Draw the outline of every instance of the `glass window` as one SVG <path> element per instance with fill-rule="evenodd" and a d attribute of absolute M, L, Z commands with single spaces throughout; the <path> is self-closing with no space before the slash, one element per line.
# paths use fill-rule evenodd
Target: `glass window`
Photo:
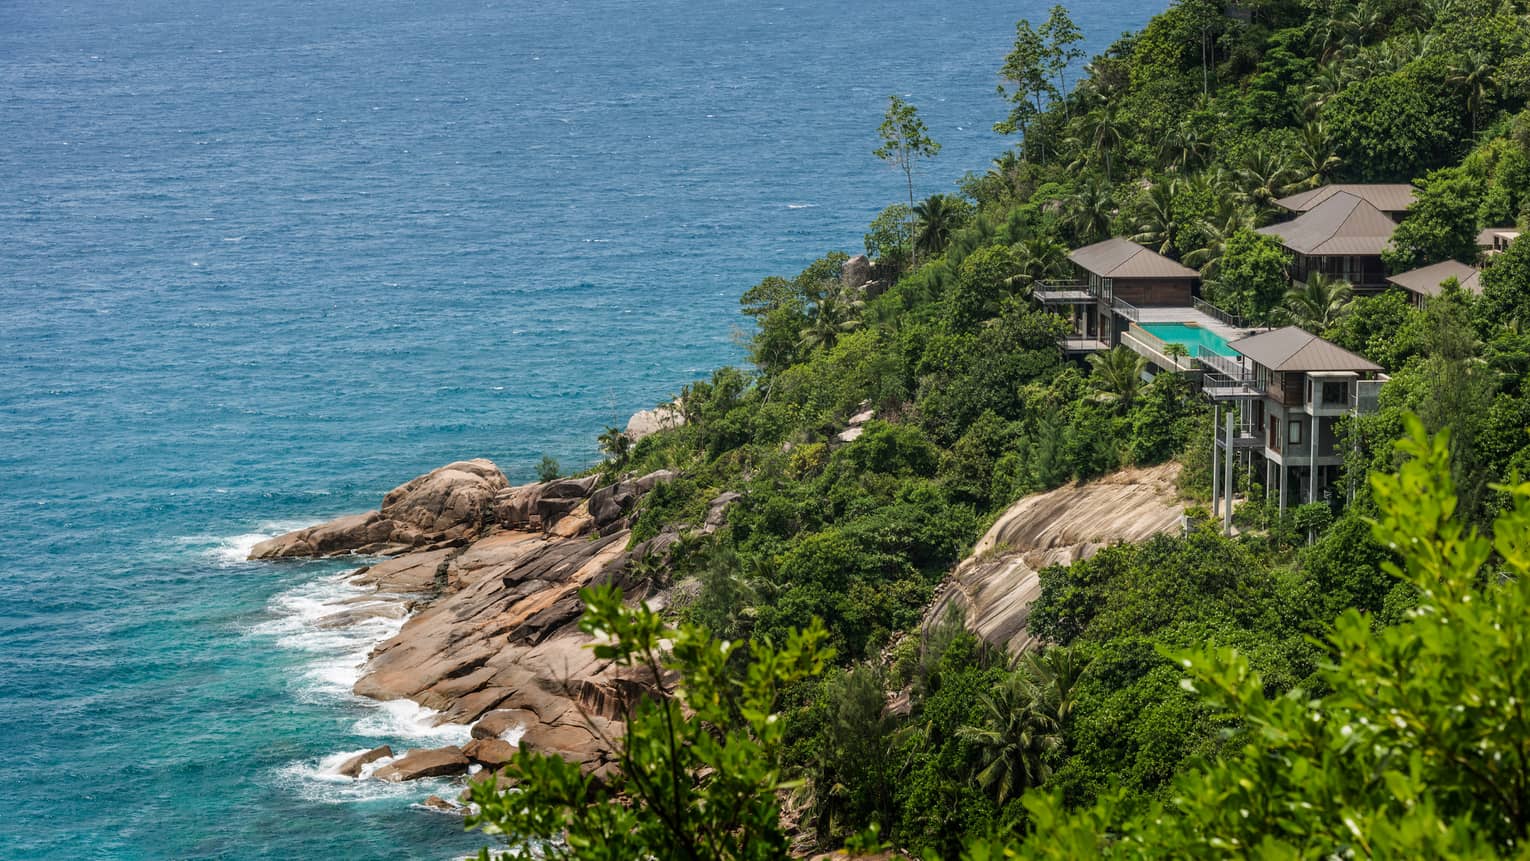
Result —
<path fill-rule="evenodd" d="M 1303 422 L 1299 420 L 1294 420 L 1289 422 L 1288 427 L 1287 441 L 1293 445 L 1297 445 L 1302 442 Z"/>
<path fill-rule="evenodd" d="M 1348 402 L 1348 385 L 1343 382 L 1323 382 L 1322 392 L 1323 402 L 1330 405 L 1340 405 Z"/>

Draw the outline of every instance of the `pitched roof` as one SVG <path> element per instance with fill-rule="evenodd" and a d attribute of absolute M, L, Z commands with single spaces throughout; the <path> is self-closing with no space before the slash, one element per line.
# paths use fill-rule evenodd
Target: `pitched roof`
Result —
<path fill-rule="evenodd" d="M 1380 366 L 1296 326 L 1282 328 L 1228 342 L 1231 348 L 1268 369 L 1279 372 L 1311 372 L 1336 371 L 1373 372 L 1383 370 Z"/>
<path fill-rule="evenodd" d="M 1519 236 L 1520 232 L 1516 226 L 1511 225 L 1506 227 L 1489 227 L 1479 232 L 1476 242 L 1479 247 L 1486 248 L 1495 245 L 1495 240 L 1500 237 L 1506 237 L 1510 242 Z"/>
<path fill-rule="evenodd" d="M 1305 255 L 1331 256 L 1338 255 L 1379 255 L 1389 242 L 1397 225 L 1388 216 L 1364 199 L 1345 192 L 1339 192 L 1330 196 L 1327 200 L 1290 221 L 1258 229 L 1258 233 L 1276 237 L 1289 249 Z"/>
<path fill-rule="evenodd" d="M 1417 294 L 1425 296 L 1440 295 L 1442 282 L 1450 278 L 1456 278 L 1462 289 L 1471 293 L 1480 294 L 1482 289 L 1480 282 L 1481 271 L 1476 267 L 1453 260 L 1449 260 L 1413 270 L 1389 277 L 1387 281 Z"/>
<path fill-rule="evenodd" d="M 1297 213 L 1305 212 L 1317 207 L 1337 193 L 1346 193 L 1359 197 L 1383 212 L 1400 212 L 1408 209 L 1415 200 L 1417 190 L 1410 184 L 1331 184 L 1276 200 L 1276 205 Z"/>
<path fill-rule="evenodd" d="M 1113 238 L 1069 252 L 1068 259 L 1089 272 L 1102 277 L 1119 278 L 1199 278 L 1199 273 L 1151 250 L 1123 238 Z"/>

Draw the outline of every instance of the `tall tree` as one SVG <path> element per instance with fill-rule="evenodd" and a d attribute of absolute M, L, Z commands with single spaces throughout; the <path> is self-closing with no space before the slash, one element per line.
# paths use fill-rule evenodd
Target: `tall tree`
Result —
<path fill-rule="evenodd" d="M 1131 237 L 1132 241 L 1154 248 L 1161 254 L 1169 254 L 1176 249 L 1176 242 L 1183 226 L 1176 217 L 1175 199 L 1181 181 L 1175 178 L 1153 184 L 1143 197 L 1136 233 Z"/>
<path fill-rule="evenodd" d="M 1117 346 L 1107 352 L 1090 354 L 1087 358 L 1091 371 L 1089 382 L 1100 400 L 1118 405 L 1122 409 L 1129 407 L 1136 397 L 1142 385 L 1142 375 L 1147 366 L 1147 360 L 1125 346 Z"/>
<path fill-rule="evenodd" d="M 904 101 L 896 95 L 892 95 L 879 131 L 883 144 L 873 152 L 877 157 L 901 170 L 906 178 L 910 219 L 914 218 L 913 179 L 914 165 L 918 159 L 934 157 L 940 151 L 940 145 L 928 135 L 927 129 L 915 106 Z M 914 256 L 914 264 L 917 268 L 917 250 Z M 912 220 L 909 228 L 912 235 Z"/>
<path fill-rule="evenodd" d="M 1045 44 L 1045 68 L 1057 82 L 1056 95 L 1064 101 L 1065 110 L 1067 110 L 1067 68 L 1085 56 L 1079 45 L 1083 38 L 1082 32 L 1071 18 L 1065 6 L 1059 4 L 1052 7 L 1046 20 L 1038 31 Z"/>
<path fill-rule="evenodd" d="M 917 203 L 913 208 L 916 224 L 914 243 L 916 250 L 931 256 L 939 255 L 948 244 L 954 231 L 961 226 L 968 209 L 961 199 L 948 194 L 935 194 Z"/>
<path fill-rule="evenodd" d="M 1283 315 L 1293 324 L 1313 333 L 1322 334 L 1336 323 L 1349 311 L 1353 293 L 1349 283 L 1341 279 L 1335 279 L 1321 273 L 1313 272 L 1305 282 L 1295 285 L 1286 293 L 1282 308 Z"/>
<path fill-rule="evenodd" d="M 1446 81 L 1464 91 L 1468 110 L 1471 116 L 1473 134 L 1479 129 L 1479 118 L 1484 106 L 1488 104 L 1498 89 L 1498 69 L 1488 52 L 1480 48 L 1474 48 L 1457 58 Z"/>
<path fill-rule="evenodd" d="M 1045 40 L 1025 18 L 1017 22 L 1015 41 L 1000 70 L 1001 83 L 997 87 L 997 91 L 1011 102 L 1011 112 L 1007 118 L 995 124 L 994 129 L 1001 134 L 1020 132 L 1028 150 L 1031 144 L 1028 133 L 1031 123 L 1044 111 L 1044 98 L 1056 94 L 1050 82 L 1050 53 Z"/>

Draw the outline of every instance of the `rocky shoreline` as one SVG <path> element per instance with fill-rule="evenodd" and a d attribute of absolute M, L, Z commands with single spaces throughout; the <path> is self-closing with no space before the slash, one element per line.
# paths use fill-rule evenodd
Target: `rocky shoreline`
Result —
<path fill-rule="evenodd" d="M 402 781 L 430 777 L 494 774 L 520 747 L 558 754 L 598 776 L 612 770 L 627 707 L 648 688 L 648 681 L 596 659 L 578 625 L 580 588 L 609 582 L 621 587 L 629 599 L 663 607 L 671 597 L 660 565 L 681 534 L 672 530 L 630 547 L 631 527 L 643 495 L 675 476 L 669 470 L 603 483 L 595 476 L 512 486 L 490 460 L 453 462 L 389 491 L 378 510 L 344 517 L 260 542 L 249 553 L 252 561 L 366 555 L 387 558 L 351 573 L 350 581 L 397 601 L 369 601 L 324 621 L 343 626 L 380 613 L 409 614 L 398 633 L 373 647 L 353 691 L 379 701 L 407 699 L 434 711 L 437 723 L 470 726 L 472 740 L 465 745 L 395 752 L 386 745 L 361 753 L 338 766 L 337 773 L 359 780 Z M 686 531 L 711 532 L 734 495 L 718 498 L 705 520 Z M 433 796 L 430 807 L 454 807 Z"/>

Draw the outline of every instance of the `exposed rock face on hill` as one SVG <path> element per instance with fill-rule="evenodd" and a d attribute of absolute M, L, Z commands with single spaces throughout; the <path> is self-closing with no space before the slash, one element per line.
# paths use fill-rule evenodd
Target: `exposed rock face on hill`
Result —
<path fill-rule="evenodd" d="M 597 661 L 576 623 L 583 610 L 577 591 L 592 584 L 617 583 L 629 598 L 661 606 L 668 597 L 633 560 L 662 559 L 680 536 L 668 532 L 628 549 L 631 522 L 645 494 L 674 475 L 666 470 L 597 487 L 595 476 L 511 487 L 489 461 L 470 461 L 446 466 L 389 492 L 380 511 L 341 519 L 276 538 L 254 548 L 252 558 L 387 552 L 399 554 L 356 572 L 351 582 L 375 586 L 382 595 L 424 597 L 407 605 L 416 610 L 395 636 L 375 647 L 354 691 L 380 701 L 406 698 L 438 711 L 441 723 L 474 724 L 471 748 L 412 753 L 375 770 L 374 776 L 395 780 L 465 771 L 467 762 L 504 761 L 509 743 L 561 755 L 597 773 L 612 767 L 611 740 L 620 738 L 625 708 L 652 686 L 652 679 Z M 714 501 L 696 532 L 718 528 L 736 494 L 725 494 Z M 335 615 L 334 625 L 353 623 L 347 612 Z"/>
<path fill-rule="evenodd" d="M 493 522 L 496 495 L 509 484 L 493 462 L 480 459 L 449 464 L 391 490 L 385 497 L 380 510 L 342 518 L 277 537 L 256 545 L 250 555 L 252 559 L 328 556 L 355 553 L 390 555 L 433 544 L 451 543 L 475 536 Z"/>
<path fill-rule="evenodd" d="M 686 422 L 677 404 L 665 404 L 651 409 L 638 411 L 630 417 L 624 432 L 634 442 L 660 431 L 681 426 Z"/>
<path fill-rule="evenodd" d="M 1084 485 L 1068 486 L 1024 498 L 1007 510 L 979 541 L 970 557 L 961 563 L 936 598 L 926 618 L 927 624 L 941 618 L 953 605 L 964 612 L 968 627 L 984 640 L 1015 652 L 1025 650 L 1033 641 L 1026 628 L 1032 603 L 1041 595 L 1038 571 L 1053 564 L 1066 564 L 1087 557 L 1111 543 L 1144 541 L 1156 534 L 1178 530 L 1183 508 L 1174 485 L 1180 465 L 1174 462 L 1153 468 L 1124 470 Z"/>

